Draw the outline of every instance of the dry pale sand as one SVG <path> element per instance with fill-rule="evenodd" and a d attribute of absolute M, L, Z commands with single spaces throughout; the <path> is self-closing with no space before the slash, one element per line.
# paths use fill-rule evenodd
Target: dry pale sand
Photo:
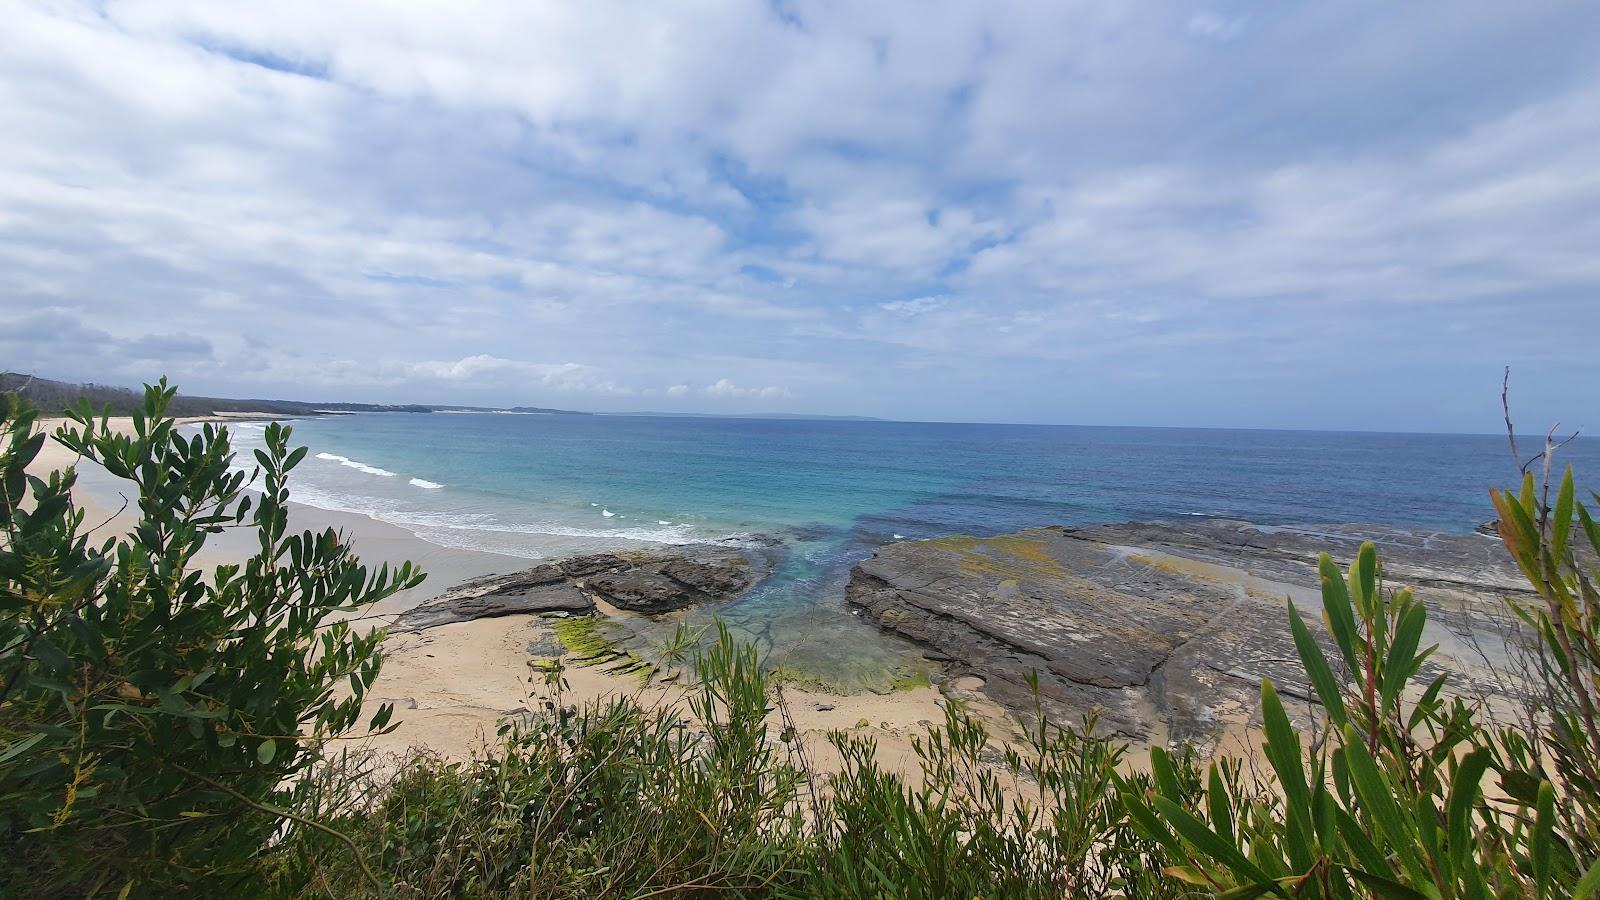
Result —
<path fill-rule="evenodd" d="M 483 747 L 502 719 L 530 708 L 545 693 L 544 678 L 533 669 L 529 646 L 546 638 L 552 623 L 539 617 L 518 615 L 436 627 L 425 632 L 393 635 L 385 641 L 385 664 L 368 705 L 370 713 L 384 702 L 395 703 L 395 731 L 359 742 L 382 752 L 422 749 L 460 759 Z M 819 772 L 835 770 L 839 761 L 826 736 L 833 730 L 853 731 L 875 738 L 883 767 L 916 775 L 911 738 L 943 719 L 946 697 L 931 686 L 885 694 L 832 695 L 787 686 L 782 695 L 810 763 Z M 401 528 L 363 516 L 291 503 L 290 528 L 318 531 L 331 527 L 345 534 L 367 565 L 414 561 L 429 574 L 426 583 L 362 612 L 360 619 L 381 627 L 390 617 L 468 578 L 528 567 L 529 559 L 434 545 Z M 79 483 L 74 497 L 100 535 L 125 533 L 133 523 L 127 485 L 95 465 L 80 462 L 68 449 L 50 439 L 32 468 L 36 474 L 78 463 Z M 634 696 L 647 705 L 677 704 L 687 716 L 683 687 L 642 684 L 636 676 L 610 674 L 597 669 L 568 666 L 568 702 L 588 702 L 621 695 Z M 978 679 L 959 679 L 947 688 L 990 726 L 995 736 L 1009 735 L 1016 726 L 1006 712 L 983 696 Z M 244 559 L 256 549 L 254 532 L 244 527 L 213 536 L 197 562 L 207 567 Z M 776 710 L 770 721 L 775 733 L 784 727 Z M 130 421 L 112 419 L 112 427 L 127 428 Z M 58 422 L 44 423 L 51 432 Z"/>
<path fill-rule="evenodd" d="M 453 624 L 388 638 L 386 664 L 368 707 L 375 712 L 379 703 L 394 703 L 399 728 L 365 743 L 383 752 L 422 747 L 451 756 L 463 755 L 492 737 L 499 720 L 534 708 L 551 694 L 544 677 L 532 664 L 543 658 L 529 653 L 529 644 L 549 644 L 551 620 L 523 615 Z M 885 694 L 833 695 L 789 686 L 780 693 L 814 771 L 835 772 L 839 761 L 827 737 L 834 730 L 853 731 L 876 739 L 879 762 L 883 767 L 913 774 L 917 769 L 910 739 L 943 718 L 945 697 L 931 686 Z M 694 688 L 676 682 L 643 684 L 637 676 L 610 674 L 591 667 L 566 666 L 567 701 L 586 702 L 624 695 L 634 697 L 647 708 L 673 704 L 690 719 L 686 694 Z M 1012 725 L 1004 711 L 974 691 L 969 683 L 961 693 L 997 735 L 1010 733 Z M 782 712 L 774 710 L 768 722 L 773 733 L 783 730 Z"/>

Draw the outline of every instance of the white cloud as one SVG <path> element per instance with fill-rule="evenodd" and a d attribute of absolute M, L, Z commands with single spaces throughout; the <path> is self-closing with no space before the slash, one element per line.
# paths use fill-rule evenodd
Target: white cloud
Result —
<path fill-rule="evenodd" d="M 17 322 L 49 309 L 104 336 L 74 354 L 12 353 L 45 369 L 69 357 L 76 376 L 138 380 L 165 371 L 196 391 L 398 400 L 417 397 L 534 403 L 548 393 L 620 410 L 655 395 L 709 408 L 737 399 L 821 411 L 948 417 L 1001 415 L 994 396 L 1017 395 L 1027 418 L 1161 415 L 1170 395 L 1222 417 L 1226 394 L 1192 386 L 1196 367 L 1244 372 L 1264 386 L 1345 364 L 1355 346 L 1372 362 L 1424 351 L 1435 362 L 1430 389 L 1453 397 L 1464 371 L 1547 359 L 1514 310 L 1594 329 L 1600 280 L 1600 67 L 1592 53 L 1600 25 L 1583 3 L 1301 6 L 1237 16 L 1230 7 L 1155 8 L 1123 3 L 863 4 L 772 5 L 724 0 L 688 5 L 510 2 L 449 6 L 285 1 L 267 6 L 182 0 L 58 1 L 9 9 L 0 79 L 0 318 Z M 1036 386 L 1103 378 L 1107 367 L 1155 375 L 1149 395 L 1044 396 Z M 1583 359 L 1554 382 L 1576 393 L 1600 375 Z M 1355 321 L 1367 322 L 1361 340 L 1327 341 Z"/>
<path fill-rule="evenodd" d="M 751 388 L 740 387 L 727 378 L 723 378 L 703 388 L 702 392 L 705 396 L 721 399 L 777 399 L 789 396 L 789 392 L 782 387 L 774 386 Z"/>
<path fill-rule="evenodd" d="M 455 382 L 487 382 L 510 388 L 540 387 L 564 392 L 624 396 L 630 396 L 637 393 L 634 389 L 616 384 L 597 368 L 575 363 L 550 364 L 508 359 L 484 354 L 480 354 L 453 361 L 431 361 L 413 364 L 406 368 L 406 375 L 415 378 Z"/>
<path fill-rule="evenodd" d="M 917 315 L 933 311 L 944 307 L 946 303 L 944 299 L 936 297 L 919 297 L 912 299 L 886 302 L 879 304 L 879 309 L 893 313 L 901 313 L 909 315 Z"/>

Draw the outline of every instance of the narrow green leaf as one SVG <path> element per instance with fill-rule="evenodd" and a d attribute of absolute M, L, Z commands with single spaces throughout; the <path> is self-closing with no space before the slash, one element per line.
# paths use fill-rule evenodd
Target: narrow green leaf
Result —
<path fill-rule="evenodd" d="M 1213 826 L 1224 839 L 1231 843 L 1236 843 L 1233 828 L 1233 812 L 1230 798 L 1218 765 L 1215 761 L 1209 766 L 1208 783 L 1206 797 L 1208 812 Z"/>
<path fill-rule="evenodd" d="M 1267 739 L 1265 751 L 1282 787 L 1290 814 L 1303 816 L 1309 813 L 1310 797 L 1306 781 L 1299 739 L 1292 727 L 1271 680 L 1263 680 L 1261 687 L 1261 703 L 1265 734 Z"/>
<path fill-rule="evenodd" d="M 1600 556 L 1600 526 L 1592 517 L 1582 503 L 1577 503 L 1577 509 L 1580 521 L 1593 551 Z"/>
<path fill-rule="evenodd" d="M 43 732 L 38 732 L 33 735 L 10 744 L 0 756 L 0 763 L 5 763 L 23 754 L 46 738 L 47 734 Z"/>
<path fill-rule="evenodd" d="M 1539 539 L 1536 527 L 1530 514 L 1507 492 L 1490 491 L 1498 514 L 1502 540 L 1528 579 L 1536 584 L 1539 580 L 1537 557 Z"/>
<path fill-rule="evenodd" d="M 1183 792 L 1169 754 L 1165 748 L 1157 746 L 1151 748 L 1151 769 L 1160 793 L 1174 800 L 1181 800 Z"/>
<path fill-rule="evenodd" d="M 1288 603 L 1289 621 L 1295 644 L 1304 668 L 1330 720 L 1335 727 L 1342 727 L 1348 720 L 1341 689 L 1325 656 L 1291 599 Z"/>
<path fill-rule="evenodd" d="M 1233 844 L 1224 840 L 1193 815 L 1173 801 L 1159 795 L 1150 799 L 1163 819 L 1186 841 L 1198 850 L 1226 867 L 1242 880 L 1254 884 L 1272 884 L 1270 889 L 1278 893 L 1284 893 L 1259 866 L 1248 858 Z"/>
<path fill-rule="evenodd" d="M 1481 781 L 1489 766 L 1491 753 L 1486 749 L 1480 748 L 1467 755 L 1461 762 L 1455 774 L 1447 806 L 1446 822 L 1448 831 L 1449 853 L 1457 869 L 1470 865 L 1469 859 L 1473 848 L 1471 827 L 1473 811 L 1481 792 Z"/>
<path fill-rule="evenodd" d="M 1548 781 L 1543 781 L 1539 787 L 1530 854 L 1536 883 L 1541 886 L 1549 884 L 1554 860 L 1555 795 L 1553 785 Z"/>
<path fill-rule="evenodd" d="M 1572 469 L 1570 465 L 1566 468 L 1560 487 L 1553 514 L 1551 554 L 1558 560 L 1564 558 L 1568 543 L 1574 512 L 1574 485 Z"/>
<path fill-rule="evenodd" d="M 1160 843 L 1167 852 L 1174 854 L 1182 854 L 1182 846 L 1173 833 L 1149 807 L 1144 800 L 1131 792 L 1123 792 L 1121 795 L 1123 808 L 1129 813 L 1131 823 L 1137 832 L 1147 839 Z"/>
<path fill-rule="evenodd" d="M 1322 552 L 1318 561 L 1325 617 L 1330 631 L 1350 671 L 1358 671 L 1356 648 L 1356 628 L 1349 593 L 1342 574 L 1330 555 Z"/>
<path fill-rule="evenodd" d="M 392 717 L 394 711 L 394 707 L 392 703 L 384 703 L 380 707 L 371 720 L 369 724 L 369 730 L 379 730 L 385 727 L 389 722 Z"/>
<path fill-rule="evenodd" d="M 1432 681 L 1414 706 L 1408 721 L 1408 728 L 1414 729 L 1433 712 L 1440 693 L 1447 681 L 1447 675 L 1441 674 Z"/>
<path fill-rule="evenodd" d="M 1376 587 L 1377 567 L 1377 550 L 1373 541 L 1365 541 L 1360 547 L 1351 569 L 1352 586 L 1357 594 L 1354 598 L 1358 608 L 1366 615 L 1372 615 L 1377 608 L 1377 591 Z"/>
<path fill-rule="evenodd" d="M 1413 663 L 1426 622 L 1426 607 L 1420 603 L 1410 603 L 1403 611 L 1385 662 L 1380 685 L 1380 692 L 1386 709 L 1403 689 L 1413 668 Z"/>
<path fill-rule="evenodd" d="M 1363 807 L 1376 823 L 1380 832 L 1389 845 L 1407 864 L 1408 875 L 1420 875 L 1423 869 L 1416 848 L 1418 837 L 1408 825 L 1404 814 L 1394 798 L 1399 794 L 1384 777 L 1359 734 L 1351 726 L 1345 726 L 1341 754 L 1346 760 L 1349 776 Z"/>

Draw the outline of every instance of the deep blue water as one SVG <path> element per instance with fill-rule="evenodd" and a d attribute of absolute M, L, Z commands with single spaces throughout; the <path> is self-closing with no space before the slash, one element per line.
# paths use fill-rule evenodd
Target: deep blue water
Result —
<path fill-rule="evenodd" d="M 1283 431 L 489 414 L 372 414 L 298 421 L 293 440 L 313 448 L 290 484 L 297 500 L 371 515 L 404 526 L 437 543 L 539 557 L 644 540 L 684 542 L 760 533 L 782 537 L 793 552 L 768 586 L 724 614 L 769 637 L 844 614 L 838 600 L 849 567 L 886 541 L 960 533 L 992 534 L 1046 524 L 1081 524 L 1205 515 L 1273 524 L 1366 522 L 1463 532 L 1492 517 L 1487 488 L 1513 485 L 1515 474 L 1504 437 Z M 1600 441 L 1580 439 L 1562 452 L 1587 486 L 1600 471 Z M 239 439 L 259 441 L 259 432 L 245 429 Z"/>

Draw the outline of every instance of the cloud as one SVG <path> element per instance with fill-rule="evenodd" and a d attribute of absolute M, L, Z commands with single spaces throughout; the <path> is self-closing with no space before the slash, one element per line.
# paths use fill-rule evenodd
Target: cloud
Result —
<path fill-rule="evenodd" d="M 687 410 L 760 402 L 769 408 L 931 418 L 1492 429 L 1494 373 L 1509 362 L 1543 387 L 1552 417 L 1568 414 L 1600 385 L 1600 362 L 1544 339 L 1528 322 L 1560 322 L 1571 335 L 1600 331 L 1600 65 L 1592 52 L 1600 27 L 1585 2 L 1254 8 L 1093 3 L 674 4 L 485 2 L 463 9 L 351 0 L 331 19 L 325 5 L 66 0 L 11 9 L 0 67 L 0 318 L 20 328 L 2 337 L 8 363 L 52 375 L 138 382 L 165 373 L 197 393 L 389 401 L 564 402 L 620 411 L 660 396 Z M 1307 417 L 1306 405 L 1350 392 L 1372 397 L 1372 408 Z"/>
<path fill-rule="evenodd" d="M 0 342 L 8 368 L 44 374 L 58 372 L 84 378 L 84 373 L 97 373 L 136 381 L 144 376 L 144 367 L 154 360 L 161 363 L 206 364 L 213 358 L 213 343 L 205 337 L 182 333 L 158 333 L 115 335 L 87 324 L 74 314 L 59 310 L 46 310 L 7 321 L 0 318 Z"/>
<path fill-rule="evenodd" d="M 406 374 L 414 378 L 481 385 L 485 384 L 524 388 L 533 387 L 551 389 L 561 392 L 621 396 L 631 396 L 638 392 L 632 388 L 618 385 L 597 368 L 576 363 L 549 364 L 502 358 L 486 354 L 478 354 L 452 361 L 428 361 L 408 366 Z"/>
<path fill-rule="evenodd" d="M 942 308 L 947 303 L 943 299 L 935 297 L 919 297 L 915 299 L 892 301 L 879 304 L 878 308 L 888 312 L 915 315 L 926 313 Z"/>
<path fill-rule="evenodd" d="M 738 386 L 725 377 L 703 388 L 702 393 L 706 396 L 721 399 L 776 399 L 788 397 L 789 393 L 786 389 L 776 386 L 769 386 L 757 388 L 747 388 Z"/>

